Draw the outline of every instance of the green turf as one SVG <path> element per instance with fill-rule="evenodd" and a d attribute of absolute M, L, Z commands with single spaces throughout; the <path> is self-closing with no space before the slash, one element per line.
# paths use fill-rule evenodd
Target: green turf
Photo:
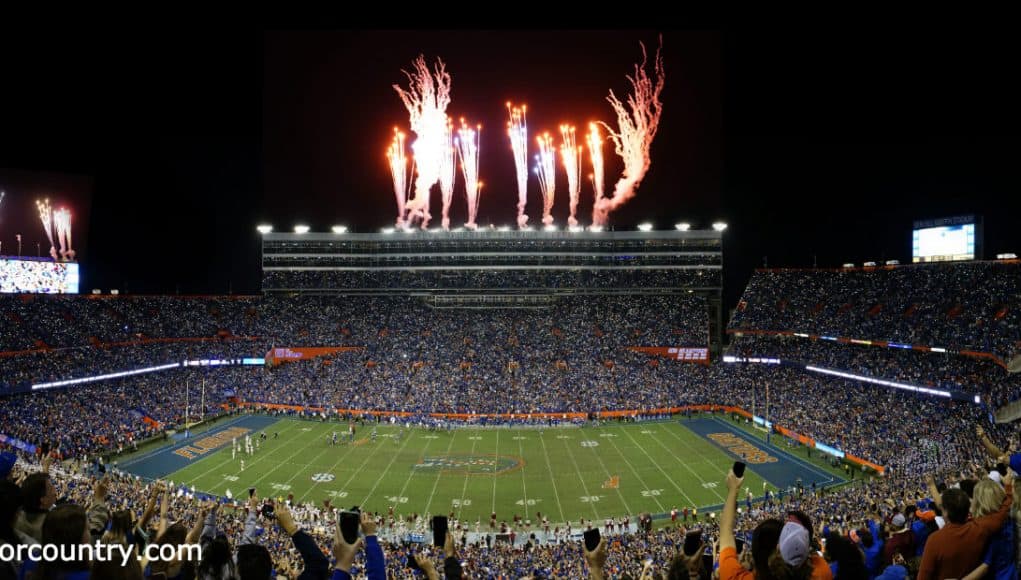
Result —
<path fill-rule="evenodd" d="M 397 513 L 445 513 L 453 510 L 462 519 L 487 521 L 493 510 L 501 520 L 516 514 L 532 516 L 540 510 L 554 522 L 636 514 L 645 510 L 654 514 L 668 512 L 672 507 L 709 506 L 722 503 L 725 489 L 723 479 L 733 460 L 722 451 L 675 421 L 570 429 L 456 429 L 451 432 L 413 429 L 396 441 L 397 428 L 380 425 L 376 442 L 369 441 L 370 427 L 359 427 L 355 444 L 330 446 L 326 436 L 347 426 L 298 420 L 282 420 L 273 427 L 280 437 L 264 441 L 254 456 L 246 457 L 244 472 L 228 447 L 168 476 L 170 480 L 221 496 L 229 489 L 237 498 L 247 494 L 244 490 L 254 485 L 262 496 L 284 497 L 290 493 L 299 502 L 331 500 L 338 506 L 358 505 L 373 511 L 384 511 L 392 505 Z M 483 461 L 496 457 L 511 466 L 520 459 L 523 465 L 497 474 L 488 472 L 464 473 L 412 467 L 437 456 L 471 457 Z M 763 493 L 763 480 L 749 469 L 744 485 L 757 496 Z M 333 475 L 332 481 L 312 481 L 315 474 Z M 620 477 L 618 488 L 603 486 L 614 476 Z"/>

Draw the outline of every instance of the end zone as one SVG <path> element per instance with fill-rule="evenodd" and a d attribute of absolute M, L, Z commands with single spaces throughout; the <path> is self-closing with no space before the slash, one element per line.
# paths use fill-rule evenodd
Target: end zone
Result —
<path fill-rule="evenodd" d="M 242 416 L 224 423 L 203 433 L 179 440 L 175 443 L 155 450 L 117 465 L 123 471 L 148 479 L 158 479 L 186 467 L 193 462 L 203 459 L 223 447 L 229 445 L 233 437 L 242 437 L 265 429 L 278 421 L 278 417 L 260 416 Z"/>
<path fill-rule="evenodd" d="M 682 425 L 709 441 L 735 459 L 744 459 L 750 469 L 770 483 L 779 488 L 786 488 L 796 484 L 799 478 L 806 487 L 814 483 L 820 486 L 836 485 L 847 481 L 808 462 L 779 447 L 758 439 L 726 421 L 714 417 L 682 421 Z"/>

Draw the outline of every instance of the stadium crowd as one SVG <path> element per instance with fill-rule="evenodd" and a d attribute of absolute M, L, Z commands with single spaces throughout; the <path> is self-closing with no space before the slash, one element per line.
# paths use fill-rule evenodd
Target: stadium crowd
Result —
<path fill-rule="evenodd" d="M 576 289 L 588 289 L 604 287 L 629 288 L 679 288 L 718 287 L 722 282 L 721 269 L 677 269 L 614 271 L 604 270 L 570 270 L 536 273 L 525 270 L 419 271 L 310 271 L 266 270 L 263 276 L 263 288 L 268 291 L 329 288 L 354 289 L 430 289 L 437 288 L 460 289 L 525 289 L 529 288 Z"/>
<path fill-rule="evenodd" d="M 761 335 L 747 335 L 733 340 L 730 354 L 741 357 L 765 357 L 808 364 L 850 372 L 859 375 L 904 382 L 914 385 L 929 386 L 978 394 L 991 405 L 997 407 L 1016 399 L 1021 393 L 1021 374 L 1012 374 L 992 361 L 955 354 L 839 343 L 794 337 Z"/>
<path fill-rule="evenodd" d="M 626 525 L 607 530 L 599 521 L 559 523 L 567 533 L 550 533 L 538 526 L 542 514 L 536 514 L 534 530 L 520 523 L 513 541 L 498 541 L 496 534 L 470 522 L 458 522 L 453 512 L 448 540 L 442 551 L 428 547 L 427 517 L 395 513 L 386 506 L 366 506 L 360 526 L 363 538 L 352 545 L 339 533 L 334 505 L 295 504 L 291 498 L 211 498 L 170 482 L 145 482 L 121 472 L 98 473 L 93 463 L 21 456 L 6 452 L 0 455 L 0 545 L 117 543 L 140 555 L 146 545 L 202 545 L 201 559 L 185 551 L 168 560 L 115 562 L 91 561 L 40 563 L 26 560 L 0 563 L 0 578 L 271 578 L 392 578 L 414 577 L 407 564 L 413 558 L 428 578 L 448 577 L 501 578 L 591 577 L 596 578 L 709 578 L 715 569 L 719 578 L 918 578 L 977 577 L 1016 578 L 1020 554 L 1015 546 L 1021 515 L 1014 502 L 1013 468 L 1021 468 L 1021 456 L 999 448 L 1004 432 L 992 434 L 962 423 L 961 441 L 969 440 L 971 451 L 903 474 L 861 480 L 837 489 L 796 488 L 785 494 L 767 494 L 763 501 L 738 509 L 741 481 L 732 472 L 724 482 L 729 492 L 722 512 L 673 518 L 660 529 L 645 528 L 633 516 Z M 595 551 L 582 547 L 581 533 L 592 526 L 603 529 L 603 540 Z"/>
<path fill-rule="evenodd" d="M 972 262 L 966 263 L 917 265 L 859 270 L 780 270 L 758 271 L 753 274 L 730 325 L 732 329 L 793 331 L 831 336 L 892 341 L 902 343 L 995 353 L 1005 359 L 1019 352 L 1021 330 L 1021 263 Z"/>

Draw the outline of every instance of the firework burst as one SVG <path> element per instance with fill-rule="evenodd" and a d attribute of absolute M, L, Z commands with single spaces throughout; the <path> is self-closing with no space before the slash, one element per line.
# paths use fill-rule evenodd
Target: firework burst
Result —
<path fill-rule="evenodd" d="M 518 215 L 517 220 L 519 228 L 525 228 L 529 219 L 525 212 L 527 197 L 527 180 L 528 176 L 527 157 L 527 137 L 526 106 L 515 107 L 508 101 L 507 107 L 510 118 L 508 122 L 508 135 L 510 139 L 515 163 L 518 191 Z"/>
<path fill-rule="evenodd" d="M 455 162 L 455 147 L 453 141 L 453 130 L 452 123 L 448 117 L 446 132 L 444 136 L 441 158 L 441 171 L 439 176 L 439 180 L 442 202 L 442 226 L 444 230 L 449 230 L 450 221 L 449 216 L 449 211 L 452 201 L 455 182 L 456 169 Z"/>
<path fill-rule="evenodd" d="M 409 113 L 411 129 L 416 133 L 417 139 L 412 145 L 417 171 L 413 198 L 407 202 L 407 224 L 411 225 L 420 220 L 422 229 L 427 228 L 430 219 L 429 208 L 429 197 L 431 186 L 439 181 L 443 166 L 444 152 L 449 146 L 449 133 L 446 109 L 450 102 L 450 89 L 451 79 L 442 60 L 438 58 L 434 69 L 430 69 L 422 54 L 413 62 L 414 72 L 403 71 L 409 82 L 407 91 L 398 84 L 393 85 Z"/>
<path fill-rule="evenodd" d="M 403 228 L 405 224 L 406 210 L 406 203 L 409 185 L 408 180 L 408 163 L 405 146 L 405 134 L 395 127 L 393 140 L 387 150 L 386 155 L 392 177 L 394 194 L 396 198 L 398 213 L 396 220 L 396 227 Z"/>
<path fill-rule="evenodd" d="M 478 179 L 479 167 L 479 149 L 481 130 L 480 124 L 474 130 L 466 124 L 465 120 L 461 118 L 461 127 L 458 131 L 455 143 L 461 159 L 461 167 L 465 185 L 468 213 L 468 218 L 465 227 L 471 230 L 477 229 L 476 221 L 480 198 L 481 183 Z"/>
<path fill-rule="evenodd" d="M 649 168 L 650 162 L 649 151 L 657 130 L 662 111 L 660 96 L 664 85 L 665 77 L 661 55 L 662 43 L 662 37 L 654 62 L 655 81 L 646 73 L 647 55 L 644 44 L 642 44 L 643 61 L 635 67 L 635 75 L 627 77 L 633 91 L 633 95 L 628 95 L 626 104 L 621 102 L 611 90 L 607 99 L 617 115 L 618 130 L 614 131 L 609 125 L 603 123 L 615 145 L 615 152 L 623 159 L 624 167 L 622 175 L 615 185 L 612 197 L 597 197 L 593 211 L 593 225 L 602 226 L 606 224 L 610 213 L 634 197 L 637 189 Z"/>
<path fill-rule="evenodd" d="M 576 131 L 574 126 L 561 125 L 560 129 L 562 138 L 561 151 L 561 157 L 564 168 L 567 175 L 570 211 L 568 221 L 569 226 L 577 226 L 578 222 L 576 218 L 577 207 L 579 202 L 581 183 L 581 170 L 582 148 L 576 145 Z"/>
<path fill-rule="evenodd" d="M 555 194 L 555 150 L 552 137 L 549 133 L 545 133 L 537 138 L 539 152 L 536 156 L 536 171 L 544 201 L 542 222 L 547 226 L 552 225 L 553 221 L 551 211 L 554 204 Z"/>

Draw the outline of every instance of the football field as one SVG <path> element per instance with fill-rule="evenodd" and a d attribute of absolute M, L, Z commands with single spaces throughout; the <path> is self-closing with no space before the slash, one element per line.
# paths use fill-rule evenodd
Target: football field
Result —
<path fill-rule="evenodd" d="M 248 416 L 147 456 L 126 462 L 123 469 L 150 477 L 162 477 L 213 495 L 247 497 L 247 487 L 257 487 L 260 496 L 286 498 L 319 504 L 328 498 L 338 507 L 360 506 L 371 511 L 386 511 L 391 505 L 398 514 L 430 514 L 454 512 L 462 519 L 487 521 L 492 511 L 503 521 L 517 514 L 532 518 L 540 511 L 554 523 L 645 513 L 666 514 L 672 507 L 710 509 L 724 502 L 724 475 L 738 456 L 744 456 L 749 466 L 740 498 L 763 496 L 765 483 L 773 490 L 802 478 L 805 484 L 839 481 L 832 473 L 760 440 L 720 418 L 604 425 L 584 428 L 514 428 L 431 430 L 378 425 L 375 440 L 371 436 L 373 423 L 358 427 L 353 442 L 342 442 L 347 424 Z M 232 459 L 231 440 L 263 432 L 269 436 L 252 455 L 240 453 Z M 329 444 L 333 431 L 338 432 L 338 445 Z"/>

